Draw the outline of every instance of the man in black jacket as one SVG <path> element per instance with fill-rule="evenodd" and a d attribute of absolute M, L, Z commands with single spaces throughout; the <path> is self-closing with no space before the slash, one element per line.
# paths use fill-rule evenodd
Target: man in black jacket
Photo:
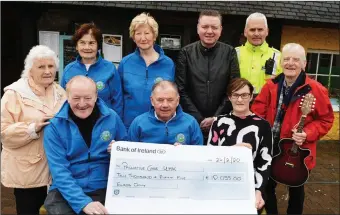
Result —
<path fill-rule="evenodd" d="M 179 53 L 176 69 L 176 80 L 180 93 L 180 104 L 185 112 L 194 116 L 200 125 L 202 131 L 206 142 L 209 130 L 213 121 L 213 117 L 231 111 L 231 106 L 230 101 L 227 101 L 226 91 L 232 76 L 234 77 L 239 76 L 239 68 L 236 51 L 233 47 L 218 41 L 222 31 L 222 17 L 218 11 L 210 10 L 201 11 L 198 21 L 197 30 L 200 40 L 188 45 L 181 49 Z"/>

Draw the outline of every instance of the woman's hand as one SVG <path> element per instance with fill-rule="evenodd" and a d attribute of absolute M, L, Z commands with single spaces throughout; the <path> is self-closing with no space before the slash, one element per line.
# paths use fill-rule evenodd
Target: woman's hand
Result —
<path fill-rule="evenodd" d="M 50 122 L 47 121 L 54 117 L 54 115 L 45 115 L 42 119 L 36 122 L 35 123 L 35 132 L 37 133 L 41 131 L 43 127 L 49 124 Z"/>
<path fill-rule="evenodd" d="M 243 143 L 238 143 L 235 145 L 233 146 L 242 146 L 246 147 L 250 149 L 252 149 L 252 148 L 251 144 L 242 142 Z"/>
<path fill-rule="evenodd" d="M 255 202 L 255 206 L 257 210 L 260 210 L 265 204 L 265 202 L 262 197 L 261 191 L 257 190 L 255 192 L 255 198 L 256 198 Z"/>

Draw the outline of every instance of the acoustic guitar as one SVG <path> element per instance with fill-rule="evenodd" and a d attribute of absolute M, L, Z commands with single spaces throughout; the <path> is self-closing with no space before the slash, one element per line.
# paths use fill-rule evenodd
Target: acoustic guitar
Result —
<path fill-rule="evenodd" d="M 279 141 L 279 154 L 275 155 L 272 160 L 271 178 L 275 181 L 282 184 L 293 187 L 297 187 L 302 185 L 308 180 L 309 176 L 309 171 L 305 163 L 305 159 L 310 155 L 310 150 L 299 147 L 292 138 L 284 138 Z M 315 102 L 315 97 L 310 93 L 306 94 L 300 104 L 302 115 L 299 123 L 297 127 L 297 132 L 301 134 L 306 116 L 313 110 Z"/>

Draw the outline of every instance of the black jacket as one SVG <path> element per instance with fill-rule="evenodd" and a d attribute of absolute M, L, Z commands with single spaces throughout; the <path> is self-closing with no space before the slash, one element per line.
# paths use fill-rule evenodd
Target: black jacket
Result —
<path fill-rule="evenodd" d="M 233 47 L 218 41 L 214 47 L 208 49 L 203 46 L 199 40 L 182 48 L 179 53 L 178 60 L 176 67 L 176 83 L 178 86 L 180 94 L 180 103 L 184 111 L 185 112 L 195 117 L 199 124 L 204 118 L 208 117 L 217 116 L 223 113 L 228 109 L 230 109 L 231 105 L 226 96 L 227 87 L 232 77 L 239 77 L 239 66 L 235 49 Z"/>

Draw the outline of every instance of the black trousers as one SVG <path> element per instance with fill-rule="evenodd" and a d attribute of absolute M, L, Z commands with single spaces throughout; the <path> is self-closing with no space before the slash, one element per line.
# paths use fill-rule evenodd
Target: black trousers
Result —
<path fill-rule="evenodd" d="M 304 190 L 304 185 L 297 187 L 289 187 L 289 199 L 288 203 L 287 214 L 294 214 L 294 215 L 303 213 L 303 209 L 305 193 Z M 277 201 L 275 189 L 277 185 L 275 181 L 270 178 L 266 187 L 265 200 L 265 207 L 267 215 L 272 214 L 278 214 Z"/>
<path fill-rule="evenodd" d="M 50 191 L 49 192 L 46 199 L 44 204 L 45 208 L 48 213 L 48 214 L 57 215 L 65 215 L 63 214 L 72 215 L 76 215 L 76 214 L 68 203 L 63 197 L 61 193 L 57 190 L 59 189 L 55 189 Z M 92 192 L 86 193 L 85 194 L 89 196 L 93 201 L 98 201 L 105 205 L 106 189 L 99 189 Z M 79 213 L 82 214 L 86 214 L 83 212 Z"/>
<path fill-rule="evenodd" d="M 35 214 L 33 215 L 39 214 L 40 207 L 42 206 L 47 195 L 47 188 L 45 185 L 44 187 L 32 188 L 14 188 L 14 193 L 16 201 L 16 210 L 18 215 L 26 215 Z"/>
<path fill-rule="evenodd" d="M 209 131 L 204 132 L 204 131 L 201 130 L 203 137 L 203 142 L 204 140 L 203 145 L 207 145 L 208 141 Z"/>

